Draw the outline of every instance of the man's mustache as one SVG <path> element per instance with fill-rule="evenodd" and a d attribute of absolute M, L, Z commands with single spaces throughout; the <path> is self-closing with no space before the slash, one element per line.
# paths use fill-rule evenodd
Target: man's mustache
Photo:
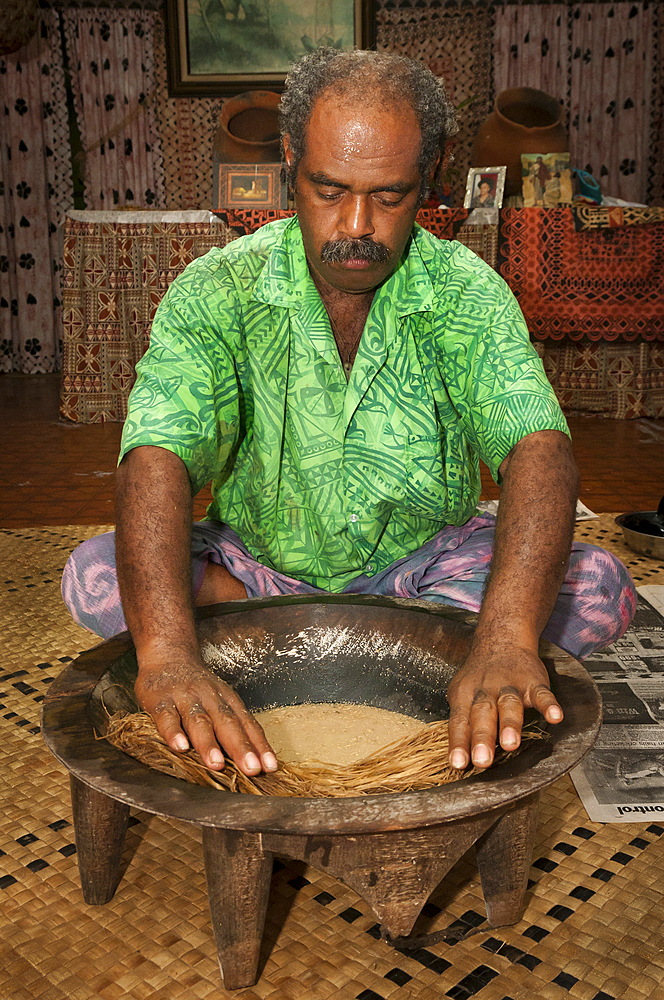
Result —
<path fill-rule="evenodd" d="M 388 261 L 390 256 L 390 251 L 384 244 L 373 241 L 369 236 L 357 239 L 350 239 L 328 240 L 321 249 L 321 260 L 326 263 L 341 263 L 351 260 L 362 260 L 373 263 L 384 263 Z"/>

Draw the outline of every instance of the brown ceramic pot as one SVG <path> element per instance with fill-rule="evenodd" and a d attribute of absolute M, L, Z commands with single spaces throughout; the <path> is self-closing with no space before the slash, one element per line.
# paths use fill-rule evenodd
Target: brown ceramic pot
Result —
<path fill-rule="evenodd" d="M 472 148 L 470 162 L 473 167 L 497 166 L 506 165 L 507 171 L 504 193 L 506 197 L 521 194 L 521 154 L 560 152 L 568 150 L 568 134 L 562 122 L 563 109 L 556 99 L 539 90 L 525 87 L 507 89 L 497 97 L 494 110 L 481 125 Z"/>
<path fill-rule="evenodd" d="M 222 107 L 213 144 L 214 159 L 223 163 L 274 163 L 280 160 L 280 142 L 278 112 L 280 94 L 258 90 L 238 95 L 226 101 Z"/>

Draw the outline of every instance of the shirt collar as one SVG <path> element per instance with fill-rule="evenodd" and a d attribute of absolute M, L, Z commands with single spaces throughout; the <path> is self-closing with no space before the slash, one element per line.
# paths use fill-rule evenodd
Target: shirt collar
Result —
<path fill-rule="evenodd" d="M 318 294 L 309 272 L 298 220 L 295 216 L 284 228 L 278 241 L 269 253 L 267 262 L 255 286 L 254 297 L 266 303 L 292 309 L 299 309 L 309 296 Z M 397 315 L 401 316 L 433 309 L 433 285 L 419 250 L 419 244 L 423 230 L 415 223 L 412 236 L 400 265 L 378 292 L 379 297 L 388 296 Z"/>
<path fill-rule="evenodd" d="M 299 309 L 308 296 L 317 291 L 310 276 L 298 221 L 296 215 L 284 227 L 276 243 L 271 250 L 253 292 L 255 298 L 266 303 L 292 309 Z"/>
<path fill-rule="evenodd" d="M 423 232 L 421 227 L 415 223 L 409 244 L 399 266 L 381 288 L 378 293 L 380 297 L 388 296 L 397 315 L 401 317 L 415 313 L 433 310 L 433 286 L 431 278 L 420 253 L 420 244 Z"/>

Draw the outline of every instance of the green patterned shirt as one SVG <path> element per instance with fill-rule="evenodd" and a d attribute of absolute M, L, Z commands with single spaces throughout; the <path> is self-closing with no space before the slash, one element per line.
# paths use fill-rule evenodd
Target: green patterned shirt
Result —
<path fill-rule="evenodd" d="M 207 516 L 232 526 L 257 560 L 287 575 L 335 593 L 363 572 L 372 575 L 420 547 L 446 524 L 462 525 L 475 511 L 480 489 L 478 454 L 497 478 L 499 464 L 523 436 L 546 428 L 567 432 L 565 420 L 528 335 L 520 309 L 505 283 L 482 260 L 457 242 L 440 241 L 417 226 L 398 270 L 376 291 L 348 384 L 345 378 L 324 305 L 310 277 L 297 218 L 276 221 L 193 262 L 171 285 L 154 318 L 149 350 L 139 364 L 123 435 L 121 456 L 136 446 L 151 445 L 171 450 L 185 462 L 195 492 L 211 480 L 213 498 Z"/>

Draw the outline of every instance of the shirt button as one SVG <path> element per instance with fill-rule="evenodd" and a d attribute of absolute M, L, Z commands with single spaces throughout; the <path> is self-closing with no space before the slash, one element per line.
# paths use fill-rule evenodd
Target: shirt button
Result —
<path fill-rule="evenodd" d="M 358 520 L 358 516 L 355 514 L 351 514 L 349 518 L 350 522 L 355 524 Z"/>
<path fill-rule="evenodd" d="M 366 568 L 366 572 L 369 573 L 373 572 L 374 567 L 373 564 L 367 564 Z"/>

